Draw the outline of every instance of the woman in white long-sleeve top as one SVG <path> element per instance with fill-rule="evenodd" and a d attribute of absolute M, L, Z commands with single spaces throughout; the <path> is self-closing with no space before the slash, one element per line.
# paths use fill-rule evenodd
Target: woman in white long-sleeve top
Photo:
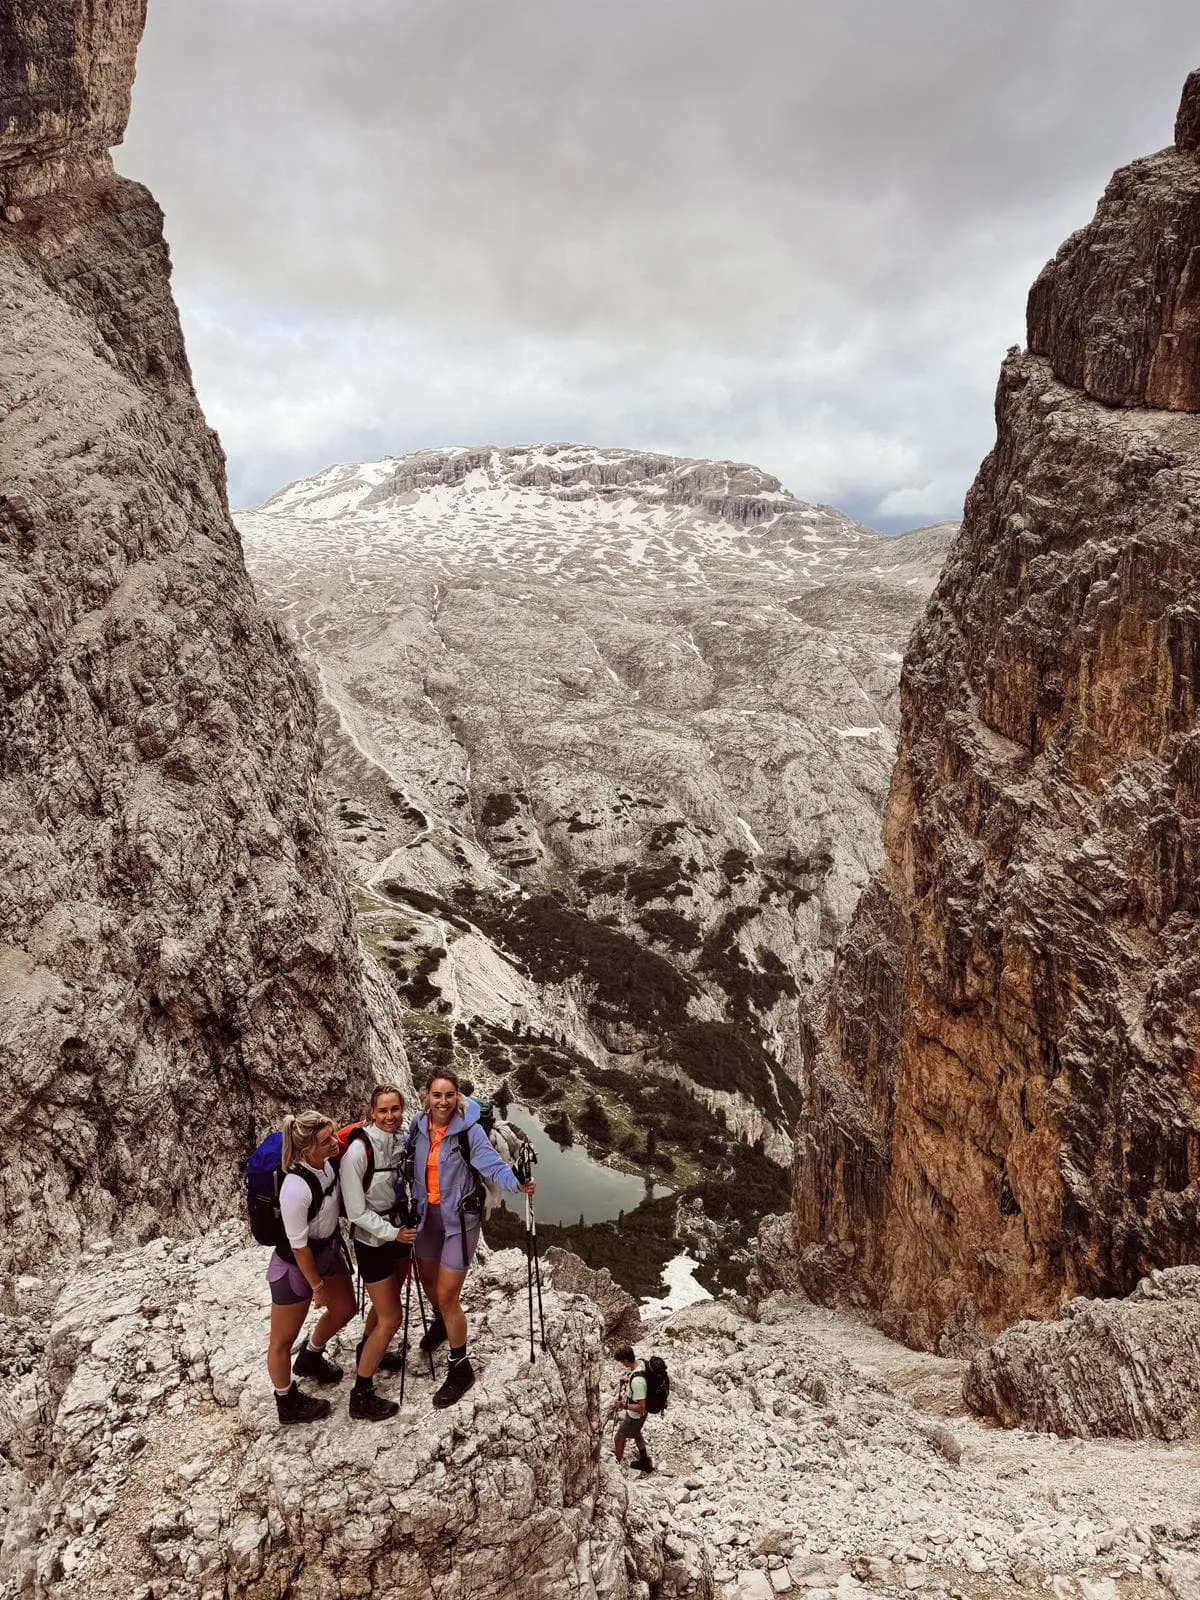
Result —
<path fill-rule="evenodd" d="M 396 1414 L 399 1406 L 374 1392 L 373 1380 L 377 1369 L 396 1370 L 403 1357 L 388 1355 L 388 1345 L 402 1323 L 402 1291 L 416 1228 L 400 1226 L 397 1214 L 397 1183 L 404 1144 L 404 1099 L 395 1085 L 378 1085 L 373 1089 L 368 1120 L 352 1134 L 339 1168 L 343 1204 L 351 1229 L 358 1270 L 372 1304 L 358 1349 L 356 1380 L 349 1399 L 349 1416 L 360 1420 L 382 1421 Z"/>
<path fill-rule="evenodd" d="M 323 1313 L 295 1359 L 294 1374 L 325 1384 L 340 1381 L 343 1372 L 324 1355 L 327 1342 L 354 1316 L 355 1300 L 345 1250 L 339 1231 L 340 1203 L 338 1177 L 332 1163 L 339 1149 L 334 1122 L 315 1110 L 283 1121 L 282 1165 L 285 1173 L 279 1191 L 279 1209 L 286 1241 L 277 1246 L 267 1271 L 272 1303 L 268 1369 L 275 1390 L 279 1419 L 285 1423 L 312 1422 L 330 1414 L 329 1402 L 302 1392 L 293 1380 L 292 1348 L 312 1305 Z"/>

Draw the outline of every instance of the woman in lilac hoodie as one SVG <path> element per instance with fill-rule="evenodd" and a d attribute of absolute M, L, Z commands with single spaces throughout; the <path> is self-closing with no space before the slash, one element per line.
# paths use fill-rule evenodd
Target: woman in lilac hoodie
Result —
<path fill-rule="evenodd" d="M 433 1398 L 435 1407 L 453 1405 L 476 1381 L 467 1353 L 467 1322 L 460 1303 L 461 1289 L 479 1241 L 486 1179 L 507 1192 L 534 1194 L 535 1182 L 519 1183 L 511 1168 L 493 1148 L 479 1120 L 478 1107 L 463 1098 L 456 1073 L 439 1067 L 428 1077 L 424 1098 L 424 1111 L 413 1119 L 405 1148 L 412 1156 L 412 1187 L 420 1218 L 413 1250 L 417 1273 L 433 1310 L 432 1322 L 420 1348 L 429 1352 L 448 1339 L 450 1352 L 448 1376 Z"/>

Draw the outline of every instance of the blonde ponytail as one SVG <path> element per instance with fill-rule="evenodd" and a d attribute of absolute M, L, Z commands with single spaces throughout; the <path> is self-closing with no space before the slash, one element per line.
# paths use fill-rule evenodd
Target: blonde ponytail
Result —
<path fill-rule="evenodd" d="M 290 1114 L 284 1117 L 282 1127 L 283 1140 L 282 1163 L 284 1171 L 289 1171 L 300 1161 L 305 1160 L 317 1135 L 326 1127 L 333 1127 L 332 1119 L 316 1110 L 307 1110 L 296 1116 Z"/>

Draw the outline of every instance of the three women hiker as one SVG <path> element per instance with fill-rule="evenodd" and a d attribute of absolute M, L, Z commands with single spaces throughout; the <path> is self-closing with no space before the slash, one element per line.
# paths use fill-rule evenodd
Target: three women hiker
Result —
<path fill-rule="evenodd" d="M 321 1384 L 338 1383 L 344 1374 L 324 1353 L 328 1342 L 352 1317 L 356 1308 L 348 1261 L 338 1224 L 343 1206 L 351 1225 L 356 1258 L 371 1307 L 357 1353 L 356 1380 L 348 1403 L 352 1419 L 385 1420 L 400 1408 L 374 1392 L 374 1373 L 401 1364 L 388 1356 L 388 1344 L 401 1325 L 403 1292 L 411 1248 L 418 1277 L 434 1314 L 420 1349 L 430 1352 L 449 1340 L 449 1373 L 432 1400 L 439 1409 L 457 1402 L 476 1381 L 468 1355 L 467 1321 L 460 1302 L 462 1287 L 479 1242 L 486 1181 L 509 1193 L 534 1194 L 534 1181 L 522 1183 L 490 1143 L 473 1102 L 464 1099 L 455 1073 L 437 1068 L 427 1081 L 423 1109 L 402 1137 L 404 1099 L 393 1085 L 380 1085 L 373 1091 L 369 1122 L 350 1131 L 338 1170 L 333 1164 L 341 1148 L 333 1120 L 314 1110 L 284 1119 L 283 1134 L 263 1141 L 247 1169 L 251 1226 L 256 1238 L 276 1245 L 267 1274 L 273 1300 L 268 1365 L 281 1423 L 313 1422 L 330 1414 L 329 1402 L 301 1391 L 294 1377 L 311 1377 Z M 291 1352 L 311 1305 L 323 1313 L 293 1361 Z M 400 1193 L 416 1209 L 417 1228 L 406 1227 L 397 1207 Z"/>

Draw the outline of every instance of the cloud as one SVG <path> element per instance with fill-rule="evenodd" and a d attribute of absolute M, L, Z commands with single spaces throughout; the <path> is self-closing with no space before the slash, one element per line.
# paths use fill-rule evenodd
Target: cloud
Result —
<path fill-rule="evenodd" d="M 1020 338 L 1025 288 L 1041 263 L 1089 214 L 1112 167 L 1169 141 L 1179 86 L 1200 42 L 1193 0 L 1014 0 L 993 9 L 940 0 L 495 0 L 206 0 L 154 0 L 121 169 L 146 180 L 164 205 L 197 385 L 229 453 L 234 492 L 257 496 L 332 459 L 446 442 L 564 437 L 755 459 L 803 495 L 891 515 L 953 514 L 991 436 L 991 388 L 1002 349 Z"/>

